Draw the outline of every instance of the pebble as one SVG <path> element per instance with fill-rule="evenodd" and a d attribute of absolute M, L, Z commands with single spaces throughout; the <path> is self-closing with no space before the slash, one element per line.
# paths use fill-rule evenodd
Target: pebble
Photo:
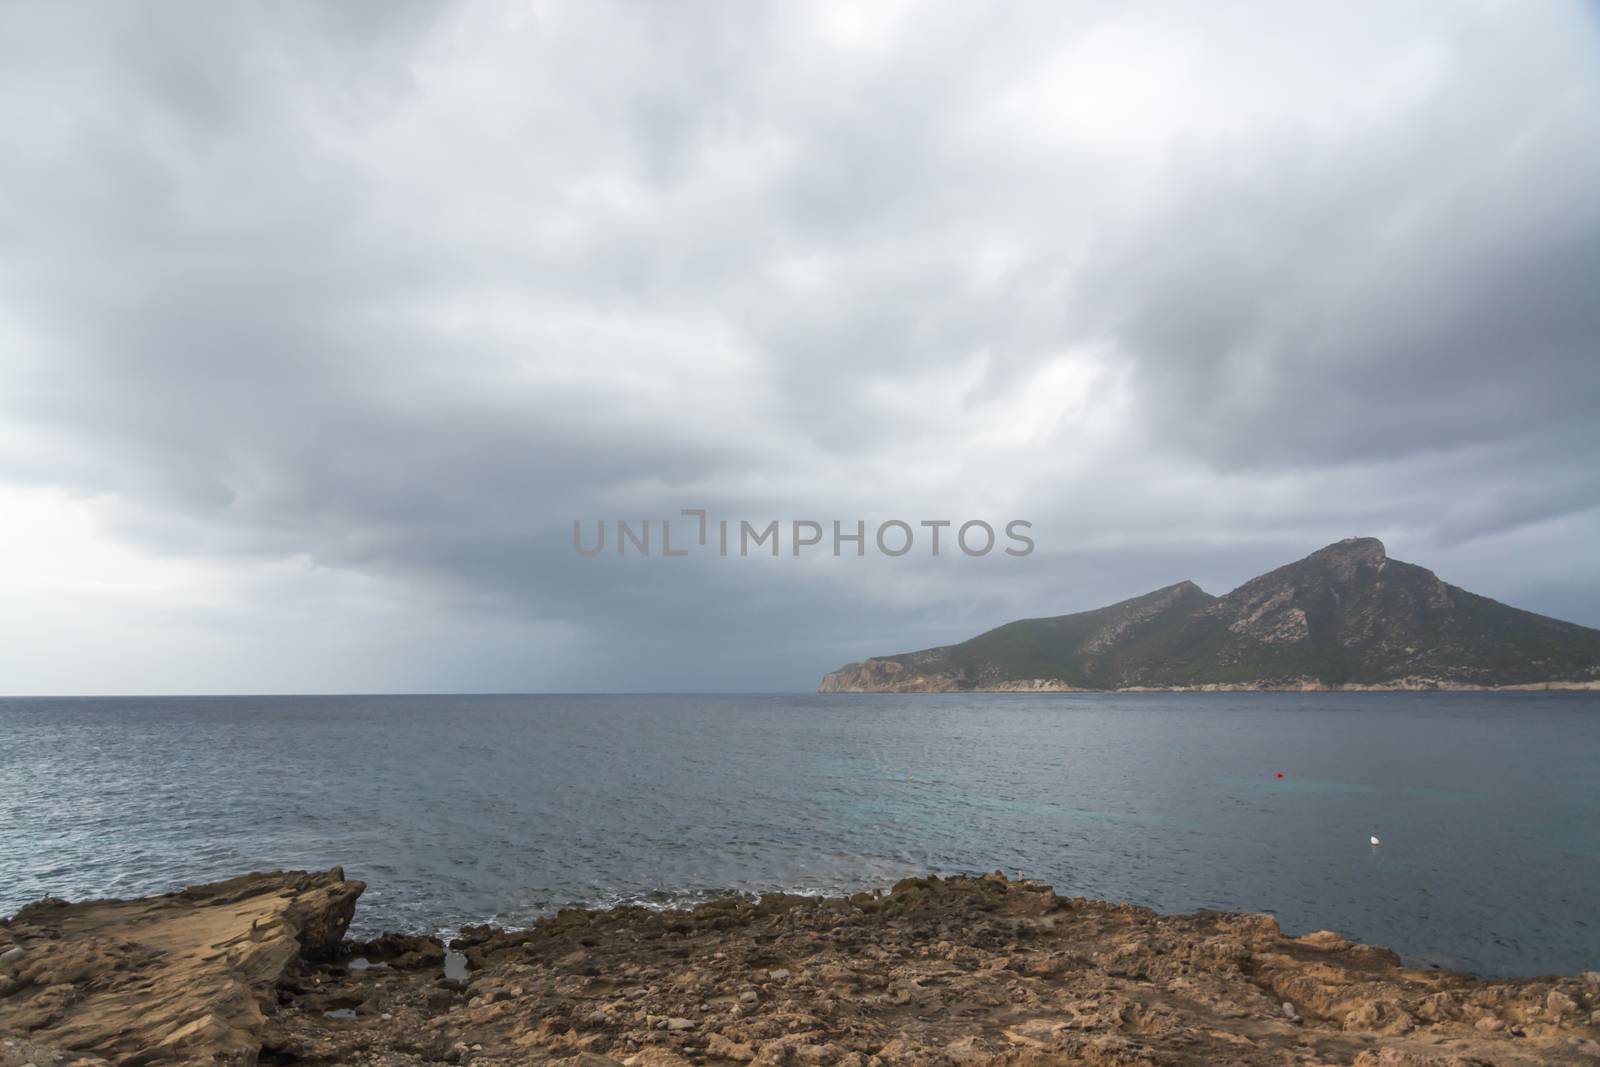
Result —
<path fill-rule="evenodd" d="M 786 969 L 774 969 L 769 974 L 769 979 L 773 981 L 784 981 L 791 977 L 790 971 Z"/>
<path fill-rule="evenodd" d="M 25 954 L 25 950 L 20 946 L 15 946 L 0 954 L 0 964 L 9 964 L 21 959 Z"/>
<path fill-rule="evenodd" d="M 697 1023 L 689 1019 L 680 1017 L 674 1017 L 664 1021 L 664 1028 L 670 1031 L 677 1032 L 685 1031 L 693 1029 Z"/>

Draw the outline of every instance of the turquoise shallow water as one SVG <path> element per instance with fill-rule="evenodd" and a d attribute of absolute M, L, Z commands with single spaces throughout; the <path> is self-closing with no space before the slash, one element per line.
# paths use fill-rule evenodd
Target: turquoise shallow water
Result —
<path fill-rule="evenodd" d="M 1062 893 L 1135 900 L 1167 911 L 1214 907 L 1274 911 L 1292 932 L 1327 927 L 1433 962 L 1499 975 L 1600 968 L 1600 926 L 1592 917 L 1600 873 L 1600 698 L 1589 694 L 1032 694 L 1028 695 L 352 697 L 0 700 L 0 914 L 41 896 L 132 896 L 252 869 L 335 865 L 369 882 L 357 928 L 439 930 L 486 919 L 517 925 L 567 903 L 669 902 L 735 890 L 835 891 L 884 884 L 909 873 L 1002 869 L 1052 881 Z"/>

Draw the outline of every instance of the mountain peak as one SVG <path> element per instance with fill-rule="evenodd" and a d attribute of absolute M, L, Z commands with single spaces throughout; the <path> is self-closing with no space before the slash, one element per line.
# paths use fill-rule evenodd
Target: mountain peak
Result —
<path fill-rule="evenodd" d="M 1374 537 L 1350 537 L 1331 544 L 1313 553 L 1311 558 L 1333 558 L 1380 563 L 1387 560 L 1386 549 L 1382 542 Z"/>
<path fill-rule="evenodd" d="M 1309 573 L 1319 573 L 1337 582 L 1348 583 L 1386 570 L 1390 561 L 1382 541 L 1372 537 L 1353 537 L 1336 542 L 1318 550 L 1297 563 L 1289 565 L 1260 578 L 1255 582 L 1270 584 L 1275 580 L 1303 578 Z"/>

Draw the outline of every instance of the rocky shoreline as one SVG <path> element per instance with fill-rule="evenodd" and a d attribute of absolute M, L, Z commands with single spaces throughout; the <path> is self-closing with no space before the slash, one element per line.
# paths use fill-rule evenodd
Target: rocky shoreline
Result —
<path fill-rule="evenodd" d="M 39 902 L 0 923 L 0 1067 L 119 1064 L 569 1064 L 573 1067 L 951 1067 L 1063 1065 L 1336 1064 L 1403 1067 L 1600 1063 L 1600 973 L 1527 980 L 1485 980 L 1447 971 L 1404 967 L 1396 954 L 1324 931 L 1288 938 L 1269 915 L 1214 913 L 1165 916 L 1138 906 L 1060 897 L 1047 886 L 1002 876 L 910 879 L 888 891 L 832 899 L 781 895 L 713 901 L 685 911 L 569 909 L 520 931 L 468 926 L 450 946 L 456 969 L 446 974 L 447 947 L 432 938 L 391 934 L 363 943 L 343 940 L 363 884 L 333 872 L 259 874 L 137 901 Z"/>
<path fill-rule="evenodd" d="M 1587 692 L 1600 691 L 1600 679 L 1565 679 L 1498 685 L 1481 685 L 1424 676 L 1410 676 L 1373 683 L 1329 683 L 1310 677 L 1164 686 L 1141 685 L 1102 689 L 1074 685 L 1057 678 L 1010 679 L 991 685 L 973 685 L 946 674 L 905 674 L 898 663 L 885 660 L 867 660 L 825 675 L 818 687 L 817 693 L 1199 693 L 1230 692 Z"/>

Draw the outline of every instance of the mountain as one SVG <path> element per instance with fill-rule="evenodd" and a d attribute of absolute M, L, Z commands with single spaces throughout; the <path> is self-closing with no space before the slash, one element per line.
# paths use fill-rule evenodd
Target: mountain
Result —
<path fill-rule="evenodd" d="M 1232 689 L 1600 687 L 1600 631 L 1523 611 L 1445 583 L 1424 567 L 1389 558 L 1377 538 L 1354 538 L 1335 543 L 1216 598 L 1188 580 L 1111 606 L 1065 616 L 1012 622 L 962 643 L 849 664 L 823 677 L 820 692 L 1218 688 Z"/>

